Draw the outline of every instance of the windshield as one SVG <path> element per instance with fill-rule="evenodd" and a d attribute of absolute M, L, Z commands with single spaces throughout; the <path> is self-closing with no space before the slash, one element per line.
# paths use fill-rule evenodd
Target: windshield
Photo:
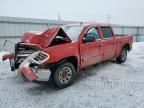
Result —
<path fill-rule="evenodd" d="M 82 29 L 83 31 L 83 26 L 64 26 L 62 27 L 63 29 L 72 41 L 76 41 L 81 33 Z"/>

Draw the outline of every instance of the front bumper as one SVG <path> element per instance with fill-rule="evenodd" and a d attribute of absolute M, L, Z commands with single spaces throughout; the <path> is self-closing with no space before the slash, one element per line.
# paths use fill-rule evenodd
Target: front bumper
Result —
<path fill-rule="evenodd" d="M 24 77 L 30 81 L 48 81 L 50 77 L 51 73 L 52 72 L 48 69 L 40 69 L 36 72 L 35 72 L 29 67 L 24 67 L 23 69 L 22 67 L 21 73 Z"/>
<path fill-rule="evenodd" d="M 36 52 L 31 55 L 24 60 L 20 65 L 17 72 L 18 76 L 21 76 L 26 78 L 27 80 L 32 81 L 48 81 L 50 77 L 51 73 L 52 72 L 48 69 L 41 69 L 37 68 L 35 71 L 34 66 L 32 68 L 31 64 L 36 64 L 36 66 L 38 66 L 42 64 L 49 59 L 49 55 L 46 53 L 42 51 L 37 51 L 39 52 Z"/>

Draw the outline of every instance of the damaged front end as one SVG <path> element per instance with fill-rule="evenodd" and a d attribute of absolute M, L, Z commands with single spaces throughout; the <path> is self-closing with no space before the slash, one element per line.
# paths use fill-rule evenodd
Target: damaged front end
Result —
<path fill-rule="evenodd" d="M 9 53 L 3 56 L 3 60 L 9 59 L 11 68 L 11 71 L 16 71 L 18 75 L 19 76 L 24 77 L 30 81 L 36 81 L 34 80 L 41 81 L 48 81 L 51 73 L 50 71 L 50 67 L 54 64 L 52 62 L 48 64 L 49 54 L 43 51 L 49 51 L 44 49 L 47 49 L 48 47 L 57 46 L 62 44 L 66 44 L 72 42 L 72 41 L 64 31 L 61 27 L 52 27 L 50 28 L 49 28 L 43 32 L 28 32 L 24 33 L 24 34 L 21 39 L 21 42 L 17 43 L 17 44 L 10 41 L 6 40 L 4 44 L 3 49 L 11 53 Z M 52 58 L 53 54 L 51 57 Z"/>
<path fill-rule="evenodd" d="M 10 53 L 3 55 L 3 61 L 7 59 L 9 59 L 11 68 L 12 71 L 16 71 L 18 76 L 23 77 L 29 80 L 30 81 L 48 81 L 50 77 L 51 73 L 49 69 L 46 69 L 42 68 L 42 66 L 49 58 L 49 54 L 46 53 L 42 51 L 42 48 L 38 45 L 37 44 L 21 43 L 16 44 L 6 40 L 6 42 L 4 44 L 3 49 L 9 52 L 11 52 Z"/>
<path fill-rule="evenodd" d="M 38 51 L 34 53 L 27 57 L 20 65 L 17 72 L 19 76 L 23 76 L 29 80 L 30 81 L 36 81 L 34 80 L 41 81 L 48 81 L 50 77 L 51 73 L 50 70 L 46 69 L 40 69 L 39 66 L 40 66 L 44 63 L 49 59 L 49 55 L 46 53 L 42 51 Z"/>

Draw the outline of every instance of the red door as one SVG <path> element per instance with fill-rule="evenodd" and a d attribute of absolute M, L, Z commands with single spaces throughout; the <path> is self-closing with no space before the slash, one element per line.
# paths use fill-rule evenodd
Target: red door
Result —
<path fill-rule="evenodd" d="M 103 60 L 108 60 L 113 58 L 115 55 L 116 50 L 116 46 L 114 41 L 115 41 L 113 33 L 111 27 L 101 27 L 102 35 L 103 35 L 103 39 L 102 43 L 103 45 L 104 57 L 105 59 Z"/>
<path fill-rule="evenodd" d="M 113 58 L 115 56 L 115 52 L 114 39 L 112 38 L 108 39 L 104 39 L 102 43 L 103 43 L 104 57 L 105 59 L 103 60 L 108 60 Z"/>
<path fill-rule="evenodd" d="M 95 37 L 95 41 L 91 42 L 82 43 L 80 46 L 81 56 L 81 67 L 83 68 L 88 66 L 102 61 L 103 57 L 103 47 L 101 39 L 97 28 L 91 28 L 87 31 L 86 35 L 89 34 L 93 34 Z"/>

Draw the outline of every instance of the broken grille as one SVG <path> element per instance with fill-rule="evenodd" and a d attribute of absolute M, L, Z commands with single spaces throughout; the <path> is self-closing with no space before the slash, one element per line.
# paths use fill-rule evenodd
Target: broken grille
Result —
<path fill-rule="evenodd" d="M 39 64 L 41 64 L 48 60 L 49 59 L 49 55 L 46 53 L 42 51 L 38 51 L 29 56 L 30 59 L 32 59 L 32 62 Z"/>

